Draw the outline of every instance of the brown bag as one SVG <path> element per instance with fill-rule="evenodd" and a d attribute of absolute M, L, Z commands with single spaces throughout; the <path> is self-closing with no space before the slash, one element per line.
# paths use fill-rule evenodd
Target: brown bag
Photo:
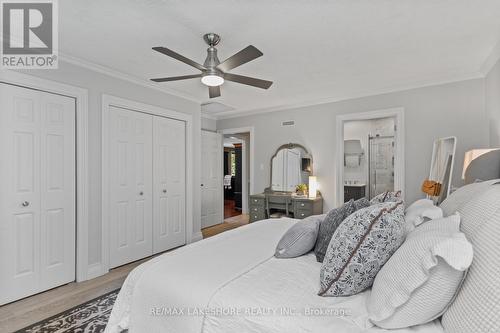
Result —
<path fill-rule="evenodd" d="M 422 185 L 422 191 L 427 194 L 431 196 L 439 196 L 441 189 L 441 184 L 435 181 L 431 180 L 425 180 Z"/>

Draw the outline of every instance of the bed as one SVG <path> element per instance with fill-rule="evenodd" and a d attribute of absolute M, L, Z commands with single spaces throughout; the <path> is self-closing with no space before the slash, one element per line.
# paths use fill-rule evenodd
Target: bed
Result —
<path fill-rule="evenodd" d="M 367 319 L 365 304 L 371 290 L 349 297 L 323 297 L 317 296 L 320 265 L 312 254 L 292 259 L 274 259 L 275 247 L 281 237 L 297 220 L 286 218 L 265 220 L 232 230 L 162 255 L 139 266 L 128 276 L 119 294 L 106 329 L 108 333 L 120 332 L 127 329 L 131 332 L 201 332 L 205 333 L 238 332 L 296 332 L 375 333 L 388 331 L 373 326 Z M 401 330 L 393 330 L 394 333 L 444 333 L 441 323 L 437 320 L 428 324 Z"/>

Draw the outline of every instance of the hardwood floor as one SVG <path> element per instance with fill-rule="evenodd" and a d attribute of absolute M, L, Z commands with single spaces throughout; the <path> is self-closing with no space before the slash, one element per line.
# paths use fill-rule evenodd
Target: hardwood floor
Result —
<path fill-rule="evenodd" d="M 232 217 L 225 219 L 223 223 L 202 229 L 203 238 L 207 238 L 228 230 L 230 230 L 244 225 L 249 223 L 249 215 L 245 214 L 240 214 L 240 215 Z"/>
<path fill-rule="evenodd" d="M 225 219 L 228 218 L 241 215 L 242 214 L 241 210 L 239 210 L 235 209 L 235 201 L 233 200 L 224 200 L 224 217 Z"/>
<path fill-rule="evenodd" d="M 150 257 L 111 270 L 108 274 L 86 281 L 79 283 L 73 282 L 18 301 L 6 305 L 0 306 L 0 333 L 13 332 L 62 312 L 83 303 L 121 287 L 129 272 L 142 263 L 152 258 Z M 203 229 L 202 232 L 204 238 L 210 237 L 225 231 L 247 224 L 249 220 L 249 215 L 239 215 L 226 219 L 224 223 Z"/>

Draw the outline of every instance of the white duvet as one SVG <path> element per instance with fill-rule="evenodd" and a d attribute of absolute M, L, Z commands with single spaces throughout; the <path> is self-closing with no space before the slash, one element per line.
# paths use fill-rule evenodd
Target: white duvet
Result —
<path fill-rule="evenodd" d="M 238 332 L 311 332 L 350 333 L 365 332 L 370 333 L 389 332 L 375 327 L 368 322 L 365 304 L 369 291 L 354 296 L 338 298 L 317 296 L 320 265 L 312 254 L 293 259 L 277 259 L 273 257 L 276 244 L 284 233 L 297 220 L 283 218 L 266 220 L 235 229 L 162 255 L 136 268 L 127 278 L 121 290 L 105 331 L 111 333 L 128 329 L 130 333 L 141 332 L 201 332 L 205 333 Z M 396 333 L 443 333 L 439 320 L 425 325 L 403 330 L 389 331 Z"/>

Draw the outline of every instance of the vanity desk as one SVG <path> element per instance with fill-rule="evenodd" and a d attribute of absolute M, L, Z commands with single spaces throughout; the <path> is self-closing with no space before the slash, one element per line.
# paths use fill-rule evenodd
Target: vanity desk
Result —
<path fill-rule="evenodd" d="M 252 222 L 264 219 L 284 216 L 302 219 L 312 215 L 323 214 L 323 199 L 319 193 L 315 198 L 311 198 L 305 195 L 296 195 L 296 188 L 298 184 L 308 184 L 309 176 L 312 176 L 312 156 L 305 147 L 299 144 L 289 143 L 279 147 L 271 158 L 270 169 L 270 185 L 263 193 L 251 195 L 249 201 L 249 206 L 250 222 Z"/>
<path fill-rule="evenodd" d="M 323 213 L 323 200 L 320 194 L 315 198 L 310 198 L 306 196 L 300 196 L 293 193 L 285 193 L 271 192 L 269 193 L 263 193 L 252 195 L 250 197 L 249 213 L 250 215 L 250 222 L 254 222 L 260 220 L 272 217 L 272 212 L 276 210 L 282 212 L 284 216 L 302 219 L 312 215 L 318 215 Z"/>

